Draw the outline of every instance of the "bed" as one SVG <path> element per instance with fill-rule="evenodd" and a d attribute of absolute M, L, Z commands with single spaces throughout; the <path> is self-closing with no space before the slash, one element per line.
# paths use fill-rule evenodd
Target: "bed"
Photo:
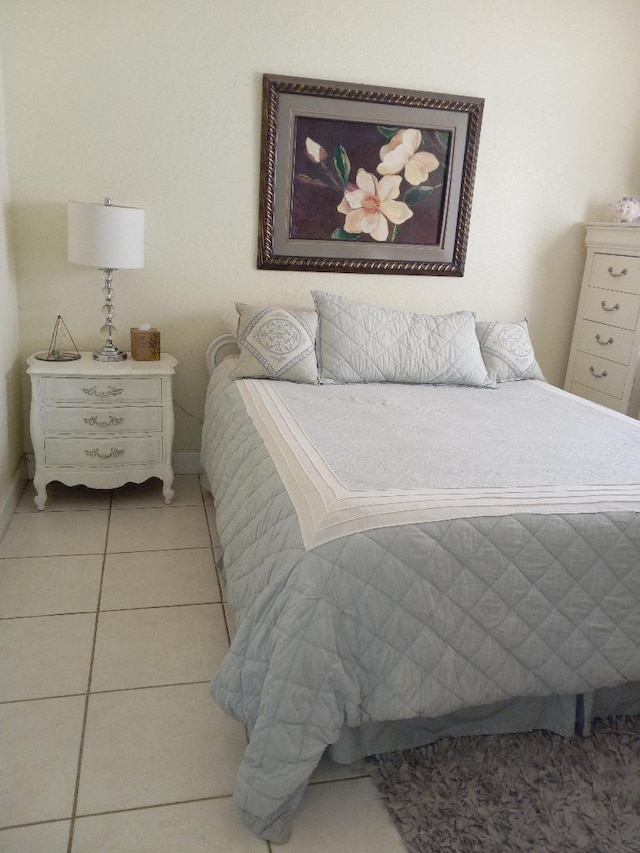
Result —
<path fill-rule="evenodd" d="M 310 775 L 324 753 L 345 764 L 369 754 L 426 744 L 440 737 L 546 729 L 565 735 L 587 734 L 593 717 L 640 712 L 640 423 L 545 384 L 530 344 L 526 324 L 479 324 L 468 311 L 433 317 L 390 311 L 316 291 L 314 311 L 239 306 L 238 334 L 216 340 L 207 355 L 210 370 L 201 458 L 214 495 L 229 602 L 238 626 L 229 652 L 212 681 L 212 694 L 225 711 L 246 725 L 250 738 L 233 793 L 243 818 L 259 837 L 284 843 Z"/>

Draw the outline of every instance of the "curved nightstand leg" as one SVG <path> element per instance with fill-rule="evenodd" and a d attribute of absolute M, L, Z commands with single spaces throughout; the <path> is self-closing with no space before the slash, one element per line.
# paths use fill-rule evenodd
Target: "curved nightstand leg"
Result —
<path fill-rule="evenodd" d="M 33 484 L 36 491 L 36 494 L 34 498 L 34 502 L 39 512 L 40 511 L 44 510 L 47 499 L 46 481 L 42 478 L 34 476 Z"/>
<path fill-rule="evenodd" d="M 163 494 L 165 501 L 167 505 L 171 504 L 174 498 L 175 494 L 172 488 L 174 477 L 172 473 L 163 480 Z"/>

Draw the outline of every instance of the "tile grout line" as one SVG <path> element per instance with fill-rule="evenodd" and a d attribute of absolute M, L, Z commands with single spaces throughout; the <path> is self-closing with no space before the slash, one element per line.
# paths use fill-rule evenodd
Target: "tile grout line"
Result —
<path fill-rule="evenodd" d="M 100 612 L 100 607 L 104 578 L 110 528 L 113 499 L 113 491 L 111 491 L 109 503 L 106 534 L 104 544 L 102 564 L 96 606 L 93 637 L 85 697 L 82 728 L 79 747 L 76 777 L 70 822 L 67 853 L 71 853 L 72 849 L 79 794 L 80 779 L 88 715 L 88 709 L 91 693 L 91 686 Z"/>
<path fill-rule="evenodd" d="M 190 799 L 174 800 L 170 800 L 165 802 L 114 809 L 109 809 L 101 811 L 90 812 L 77 816 L 83 818 L 90 818 L 122 814 L 153 809 L 158 809 L 172 806 L 203 802 L 212 802 L 233 799 L 233 793 L 221 794 L 204 797 L 195 797 Z M 62 817 L 21 823 L 5 826 L 0 828 L 0 833 L 4 831 L 34 826 L 47 825 L 53 823 L 63 823 L 71 819 L 67 817 Z"/>
<path fill-rule="evenodd" d="M 215 555 L 215 547 L 213 543 L 213 538 L 211 530 L 211 522 L 209 513 L 207 513 L 207 504 L 204 503 L 204 493 L 203 496 L 203 505 L 205 513 L 213 563 L 220 599 L 228 646 L 231 646 L 231 635 L 226 608 L 227 604 L 221 582 L 220 575 Z M 216 530 L 217 541 L 219 542 L 219 538 Z M 215 506 L 214 511 L 215 514 Z"/>
<path fill-rule="evenodd" d="M 115 607 L 101 608 L 101 613 L 127 612 L 142 610 L 154 610 L 205 606 L 220 605 L 225 604 L 221 597 L 219 600 L 199 601 L 171 604 L 139 605 L 127 607 Z M 51 617 L 61 617 L 93 614 L 96 611 L 92 610 L 64 611 L 53 613 L 45 613 L 37 614 L 0 617 L 0 622 L 4 622 L 31 619 L 45 619 Z"/>

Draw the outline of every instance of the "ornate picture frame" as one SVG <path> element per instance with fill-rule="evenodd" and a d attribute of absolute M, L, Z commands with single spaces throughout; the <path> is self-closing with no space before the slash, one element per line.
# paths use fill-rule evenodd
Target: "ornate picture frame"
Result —
<path fill-rule="evenodd" d="M 258 264 L 260 269 L 463 276 L 484 99 L 270 75 L 263 75 Z"/>

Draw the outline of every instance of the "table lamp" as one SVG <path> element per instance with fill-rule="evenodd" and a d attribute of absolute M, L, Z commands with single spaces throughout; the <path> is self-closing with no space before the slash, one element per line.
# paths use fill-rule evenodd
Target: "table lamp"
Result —
<path fill-rule="evenodd" d="M 112 205 L 110 198 L 105 198 L 104 204 L 75 202 L 68 202 L 68 260 L 73 263 L 99 268 L 103 272 L 105 302 L 103 312 L 106 320 L 100 331 L 106 338 L 105 346 L 93 352 L 93 358 L 98 361 L 113 362 L 125 359 L 127 354 L 113 345 L 112 334 L 116 330 L 113 324 L 112 273 L 118 269 L 129 269 L 142 268 L 144 264 L 144 209 Z"/>

